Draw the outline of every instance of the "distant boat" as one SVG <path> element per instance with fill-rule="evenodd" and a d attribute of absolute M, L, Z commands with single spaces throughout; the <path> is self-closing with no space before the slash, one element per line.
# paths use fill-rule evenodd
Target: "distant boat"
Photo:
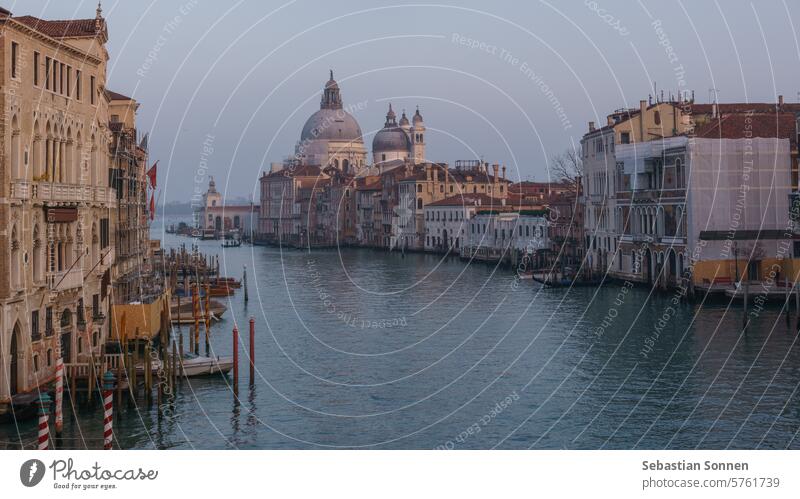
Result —
<path fill-rule="evenodd" d="M 228 372 L 232 369 L 233 363 L 232 357 L 205 357 L 186 352 L 181 359 L 177 359 L 182 376 L 188 377 L 209 375 L 218 374 L 224 374 Z"/>
<path fill-rule="evenodd" d="M 222 247 L 225 248 L 240 247 L 242 243 L 241 244 L 241 240 L 233 239 L 225 239 L 227 240 L 223 240 Z"/>

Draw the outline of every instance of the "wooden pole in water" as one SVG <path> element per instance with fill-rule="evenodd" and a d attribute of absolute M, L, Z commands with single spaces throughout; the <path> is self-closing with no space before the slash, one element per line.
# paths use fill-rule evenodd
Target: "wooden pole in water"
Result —
<path fill-rule="evenodd" d="M 249 321 L 249 380 L 250 386 L 254 386 L 255 376 L 254 360 L 255 354 L 255 347 L 254 343 L 255 337 L 255 321 L 252 316 Z"/>
<path fill-rule="evenodd" d="M 206 277 L 205 289 L 204 312 L 205 338 L 205 352 L 207 357 L 209 356 L 210 346 L 209 340 L 210 336 L 210 288 L 207 275 Z"/>
<path fill-rule="evenodd" d="M 233 345 L 233 383 L 234 395 L 238 394 L 238 328 L 234 325 L 232 333 Z"/>
<path fill-rule="evenodd" d="M 63 395 L 64 373 L 64 369 L 63 358 L 60 346 L 57 346 L 58 354 L 56 362 L 56 376 L 55 399 L 55 431 L 56 437 L 58 440 L 61 436 L 63 428 Z"/>
<path fill-rule="evenodd" d="M 790 321 L 790 304 L 789 300 L 790 296 L 788 284 L 788 277 L 784 276 L 785 303 L 786 313 L 786 319 L 787 325 Z"/>
<path fill-rule="evenodd" d="M 152 393 L 152 360 L 151 356 L 152 352 L 151 340 L 147 340 L 145 344 L 144 354 L 145 356 L 143 364 L 144 372 L 144 380 L 145 398 L 148 402 L 151 401 Z"/>
<path fill-rule="evenodd" d="M 38 423 L 38 434 L 37 438 L 38 444 L 37 446 L 38 450 L 48 450 L 50 437 L 49 432 L 49 419 L 51 399 L 47 393 L 43 391 L 37 401 Z"/>
<path fill-rule="evenodd" d="M 792 291 L 794 292 L 795 298 L 795 312 L 797 317 L 800 317 L 800 293 L 798 292 L 797 285 L 796 281 L 793 281 Z"/>
<path fill-rule="evenodd" d="M 177 311 L 178 327 L 180 330 L 181 326 L 181 293 L 177 294 Z"/>
<path fill-rule="evenodd" d="M 173 397 L 175 392 L 174 388 L 177 383 L 178 377 L 178 367 L 177 363 L 179 358 L 176 353 L 176 346 L 174 338 L 172 344 L 173 355 L 171 356 L 171 360 L 172 370 L 171 368 L 173 379 Z M 180 357 L 182 360 L 183 351 L 182 342 L 181 340 Z"/>
<path fill-rule="evenodd" d="M 193 314 L 195 330 L 194 331 L 194 354 L 199 356 L 199 320 L 200 290 L 199 284 L 195 284 L 195 299 L 193 302 Z"/>
<path fill-rule="evenodd" d="M 749 296 L 748 298 L 749 286 L 749 281 L 745 280 L 744 282 L 744 286 L 743 315 L 743 325 L 747 325 L 747 314 L 748 304 Z"/>
<path fill-rule="evenodd" d="M 103 377 L 103 393 L 104 415 L 104 432 L 103 436 L 104 440 L 104 450 L 112 450 L 113 434 L 113 400 L 114 376 L 110 371 L 106 371 Z"/>
<path fill-rule="evenodd" d="M 243 278 L 244 298 L 244 302 L 247 303 L 248 301 L 248 294 L 247 277 L 246 266 L 245 264 L 243 271 Z"/>
<path fill-rule="evenodd" d="M 89 370 L 87 382 L 87 404 L 91 404 L 93 396 L 93 392 L 96 386 L 95 370 L 94 359 L 94 355 L 90 353 L 89 358 Z"/>

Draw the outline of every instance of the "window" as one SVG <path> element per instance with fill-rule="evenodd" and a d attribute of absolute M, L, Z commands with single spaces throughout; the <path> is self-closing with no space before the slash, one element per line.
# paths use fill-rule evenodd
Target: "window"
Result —
<path fill-rule="evenodd" d="M 119 121 L 119 115 L 113 114 L 112 114 L 110 118 L 111 123 L 118 123 Z"/>
<path fill-rule="evenodd" d="M 66 91 L 67 97 L 71 97 L 71 81 L 72 75 L 71 77 L 72 70 L 71 66 L 67 66 L 66 73 Z"/>
<path fill-rule="evenodd" d="M 17 78 L 17 71 L 18 61 L 19 47 L 18 43 L 12 41 L 11 46 L 11 74 L 12 78 Z"/>
<path fill-rule="evenodd" d="M 45 61 L 45 88 L 49 90 L 50 88 L 50 82 L 51 62 L 51 58 L 46 56 Z"/>
<path fill-rule="evenodd" d="M 93 317 L 96 318 L 101 317 L 100 304 L 99 294 L 94 294 L 92 297 L 92 307 Z"/>
<path fill-rule="evenodd" d="M 620 142 L 623 144 L 629 144 L 630 142 L 630 136 L 629 132 L 622 132 L 620 138 Z"/>
<path fill-rule="evenodd" d="M 81 100 L 82 96 L 82 74 L 80 70 L 76 70 L 76 98 L 77 100 Z"/>
<path fill-rule="evenodd" d="M 39 52 L 34 52 L 33 57 L 33 73 L 34 85 L 37 86 L 39 85 L 39 60 L 40 56 Z"/>
<path fill-rule="evenodd" d="M 417 187 L 417 192 L 421 193 L 422 191 L 422 184 L 419 184 Z"/>
<path fill-rule="evenodd" d="M 104 218 L 100 220 L 100 245 L 101 249 L 108 247 L 109 243 L 109 218 Z"/>
<path fill-rule="evenodd" d="M 655 111 L 654 114 L 654 120 L 656 125 L 661 125 L 661 118 L 660 113 L 659 111 Z"/>
<path fill-rule="evenodd" d="M 65 89 L 64 82 L 64 78 L 65 66 L 63 63 L 59 63 L 59 93 L 64 94 Z"/>
<path fill-rule="evenodd" d="M 51 76 L 51 86 L 53 92 L 57 92 L 58 88 L 57 84 L 58 72 L 59 63 L 55 59 L 52 61 Z"/>
<path fill-rule="evenodd" d="M 90 94 L 90 102 L 93 106 L 95 103 L 95 76 L 91 75 L 93 76 L 90 76 L 90 90 L 89 88 Z"/>
<path fill-rule="evenodd" d="M 46 307 L 45 322 L 45 334 L 50 337 L 53 333 L 53 314 L 52 307 Z"/>
<path fill-rule="evenodd" d="M 31 331 L 32 339 L 35 341 L 41 338 L 39 327 L 39 310 L 35 310 L 31 312 Z"/>
<path fill-rule="evenodd" d="M 417 208 L 421 210 L 423 207 L 423 202 L 422 198 L 419 198 L 417 202 Z"/>

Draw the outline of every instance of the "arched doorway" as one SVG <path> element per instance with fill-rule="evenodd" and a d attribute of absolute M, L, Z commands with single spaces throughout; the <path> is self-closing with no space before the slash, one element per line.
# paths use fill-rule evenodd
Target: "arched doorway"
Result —
<path fill-rule="evenodd" d="M 442 239 L 443 245 L 442 249 L 446 250 L 449 246 L 448 241 L 448 234 L 446 229 L 444 229 L 442 233 Z"/>
<path fill-rule="evenodd" d="M 215 221 L 215 230 L 217 231 L 221 231 L 222 229 L 222 220 L 220 216 L 216 216 Z"/>
<path fill-rule="evenodd" d="M 670 249 L 668 252 L 668 284 L 674 284 L 676 280 L 676 275 L 677 265 L 676 256 L 674 250 Z"/>
<path fill-rule="evenodd" d="M 12 332 L 11 341 L 11 352 L 9 377 L 10 395 L 12 396 L 18 393 L 19 389 L 19 375 L 18 371 L 19 369 L 18 361 L 19 354 L 19 324 L 16 324 Z"/>
<path fill-rule="evenodd" d="M 646 248 L 644 254 L 644 273 L 646 277 L 646 282 L 651 285 L 652 282 L 652 256 L 651 252 L 649 248 Z"/>

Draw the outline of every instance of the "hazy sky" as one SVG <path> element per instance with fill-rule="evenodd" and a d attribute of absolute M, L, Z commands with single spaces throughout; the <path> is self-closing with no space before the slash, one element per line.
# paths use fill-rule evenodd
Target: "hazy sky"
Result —
<path fill-rule="evenodd" d="M 797 101 L 800 90 L 800 51 L 796 29 L 800 28 L 800 5 L 792 1 L 572 1 L 568 2 L 506 1 L 455 1 L 430 4 L 390 1 L 299 1 L 119 0 L 102 2 L 110 37 L 109 88 L 139 100 L 138 129 L 150 132 L 151 158 L 160 160 L 160 200 L 188 199 L 196 188 L 206 188 L 206 173 L 216 176 L 218 187 L 232 197 L 257 195 L 257 176 L 271 163 L 291 154 L 306 118 L 318 108 L 321 89 L 332 67 L 346 106 L 353 105 L 369 149 L 373 133 L 382 127 L 388 103 L 411 114 L 418 104 L 427 124 L 427 157 L 438 162 L 478 158 L 507 165 L 512 179 L 547 179 L 546 159 L 578 142 L 589 121 L 604 122 L 606 114 L 617 108 L 635 106 L 652 92 L 654 81 L 661 92 L 695 91 L 696 101 L 707 103 L 711 89 L 717 89 L 720 101 L 774 102 L 781 93 L 789 101 Z M 95 17 L 95 2 L 29 0 L 3 3 L 16 15 L 28 14 L 48 19 Z"/>

